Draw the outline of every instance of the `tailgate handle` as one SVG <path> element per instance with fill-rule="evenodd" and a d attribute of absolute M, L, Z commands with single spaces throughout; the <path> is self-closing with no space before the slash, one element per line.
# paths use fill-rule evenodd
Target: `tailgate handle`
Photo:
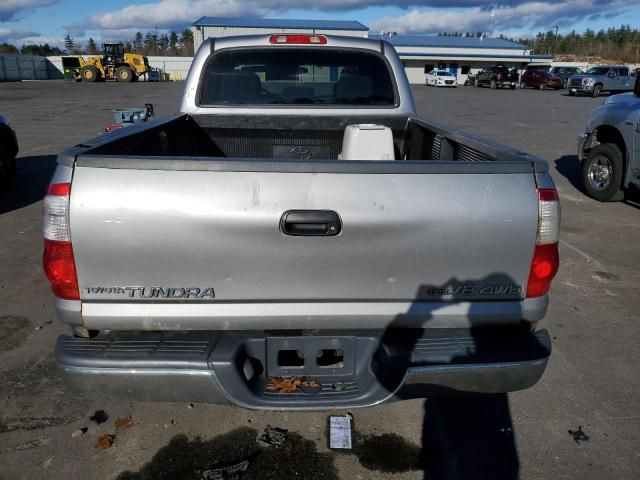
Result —
<path fill-rule="evenodd" d="M 281 218 L 280 225 L 281 232 L 286 235 L 297 236 L 334 236 L 339 234 L 341 230 L 341 223 L 339 215 L 336 212 L 327 210 L 291 210 L 284 213 Z"/>

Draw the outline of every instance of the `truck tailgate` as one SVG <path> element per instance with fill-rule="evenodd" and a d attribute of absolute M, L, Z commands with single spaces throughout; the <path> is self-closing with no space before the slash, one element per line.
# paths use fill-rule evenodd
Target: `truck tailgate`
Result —
<path fill-rule="evenodd" d="M 538 211 L 535 178 L 529 165 L 510 171 L 508 162 L 482 173 L 466 173 L 460 168 L 407 169 L 412 173 L 351 171 L 285 171 L 260 168 L 234 171 L 217 168 L 190 168 L 187 161 L 179 167 L 94 168 L 90 161 L 80 162 L 75 167 L 71 197 L 70 226 L 85 321 L 95 317 L 95 326 L 106 329 L 111 308 L 121 307 L 113 317 L 124 323 L 141 316 L 152 322 L 168 315 L 199 318 L 198 328 L 220 327 L 219 316 L 286 317 L 288 328 L 306 327 L 311 316 L 325 316 L 335 327 L 341 315 L 381 315 L 390 321 L 418 304 L 522 301 L 536 237 Z M 283 214 L 289 210 L 336 211 L 341 221 L 341 233 L 333 236 L 295 236 L 283 234 L 280 225 Z"/>

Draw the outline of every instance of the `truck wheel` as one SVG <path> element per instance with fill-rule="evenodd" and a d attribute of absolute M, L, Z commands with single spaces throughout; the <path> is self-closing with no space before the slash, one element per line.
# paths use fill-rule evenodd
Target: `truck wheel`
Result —
<path fill-rule="evenodd" d="M 90 66 L 84 67 L 82 69 L 82 79 L 85 81 L 91 82 L 95 82 L 97 81 L 99 77 L 99 73 L 96 67 L 95 67 L 91 65 Z"/>
<path fill-rule="evenodd" d="M 133 81 L 133 73 L 129 67 L 125 66 L 121 66 L 117 68 L 116 73 L 116 80 L 118 81 L 125 82 L 129 82 Z"/>
<path fill-rule="evenodd" d="M 515 84 L 511 84 L 510 87 L 510 89 L 515 90 L 517 87 L 517 85 Z"/>
<path fill-rule="evenodd" d="M 607 201 L 618 201 L 624 199 L 624 193 L 621 188 L 623 176 L 623 156 L 618 146 L 612 143 L 605 143 L 597 146 L 592 149 L 583 162 L 582 169 L 582 177 L 583 185 L 587 194 L 591 197 L 602 202 Z"/>
<path fill-rule="evenodd" d="M 592 97 L 596 99 L 599 95 L 601 91 L 602 87 L 602 85 L 598 84 L 596 84 L 593 89 L 592 93 Z"/>
<path fill-rule="evenodd" d="M 497 85 L 495 80 L 491 80 L 490 83 L 490 88 L 495 90 Z"/>

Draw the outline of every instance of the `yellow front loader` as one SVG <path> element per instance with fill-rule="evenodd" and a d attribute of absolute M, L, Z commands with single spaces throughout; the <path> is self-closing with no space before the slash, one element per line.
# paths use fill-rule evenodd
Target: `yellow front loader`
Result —
<path fill-rule="evenodd" d="M 80 63 L 80 72 L 78 80 L 82 80 L 92 82 L 103 80 L 113 80 L 125 82 L 136 81 L 139 76 L 146 74 L 149 70 L 149 65 L 147 57 L 139 54 L 125 53 L 123 43 L 117 44 L 103 44 L 103 51 L 102 55 L 95 55 L 87 58 L 79 57 Z"/>

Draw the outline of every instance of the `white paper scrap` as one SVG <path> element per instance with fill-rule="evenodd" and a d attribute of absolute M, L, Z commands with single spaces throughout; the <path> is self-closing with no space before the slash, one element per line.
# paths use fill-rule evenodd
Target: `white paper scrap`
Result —
<path fill-rule="evenodd" d="M 352 449 L 351 426 L 351 417 L 347 415 L 345 416 L 330 416 L 330 449 Z"/>

